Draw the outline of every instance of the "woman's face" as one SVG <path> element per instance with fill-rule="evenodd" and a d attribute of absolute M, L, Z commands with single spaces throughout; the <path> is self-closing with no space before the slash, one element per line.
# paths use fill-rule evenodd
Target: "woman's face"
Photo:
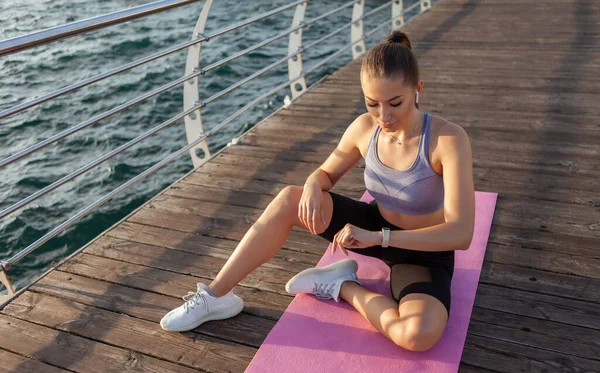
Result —
<path fill-rule="evenodd" d="M 414 117 L 418 110 L 415 105 L 416 95 L 416 90 L 422 87 L 422 81 L 418 83 L 418 87 L 404 86 L 403 77 L 385 78 L 371 78 L 361 77 L 361 84 L 365 98 L 365 102 L 368 112 L 385 131 L 394 132 L 401 128 L 406 128 L 406 126 L 414 121 Z M 421 94 L 421 90 L 419 90 L 419 95 Z"/>

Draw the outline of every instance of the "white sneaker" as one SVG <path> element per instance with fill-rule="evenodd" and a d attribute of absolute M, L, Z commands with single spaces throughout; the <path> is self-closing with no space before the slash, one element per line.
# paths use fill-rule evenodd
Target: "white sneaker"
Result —
<path fill-rule="evenodd" d="M 168 313 L 161 319 L 160 324 L 163 330 L 178 332 L 192 330 L 207 321 L 225 319 L 233 317 L 240 313 L 244 306 L 242 299 L 237 296 L 231 291 L 221 297 L 214 297 L 207 292 L 208 287 L 202 283 L 198 283 L 196 292 L 190 292 L 183 298 L 185 302 L 182 306 L 174 309 Z"/>
<path fill-rule="evenodd" d="M 346 281 L 352 281 L 360 284 L 356 275 L 358 265 L 356 261 L 352 259 L 345 259 L 323 267 L 310 268 L 302 271 L 290 279 L 287 283 L 285 288 L 287 292 L 292 294 L 303 293 L 313 293 L 317 298 L 324 299 L 333 299 L 339 303 L 339 294 L 342 284 Z"/>

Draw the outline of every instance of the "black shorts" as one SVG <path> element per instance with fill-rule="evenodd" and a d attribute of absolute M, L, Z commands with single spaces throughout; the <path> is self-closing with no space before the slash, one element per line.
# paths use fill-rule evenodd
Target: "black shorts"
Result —
<path fill-rule="evenodd" d="M 449 313 L 451 301 L 450 287 L 454 269 L 455 250 L 436 252 L 426 252 L 393 247 L 384 248 L 378 245 L 362 249 L 347 249 L 356 253 L 381 259 L 390 267 L 390 287 L 393 298 L 398 302 L 406 295 L 412 293 L 422 293 L 430 295 L 441 301 Z M 381 231 L 382 227 L 387 227 L 391 230 L 401 230 L 403 229 L 391 224 L 382 217 L 375 201 L 369 203 L 355 200 L 329 191 L 333 201 L 333 214 L 329 227 L 320 236 L 332 242 L 335 235 L 348 223 L 370 231 Z"/>

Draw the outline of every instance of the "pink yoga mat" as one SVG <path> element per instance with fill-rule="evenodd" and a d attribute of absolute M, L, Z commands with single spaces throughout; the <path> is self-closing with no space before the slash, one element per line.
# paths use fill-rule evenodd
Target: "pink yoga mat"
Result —
<path fill-rule="evenodd" d="M 449 322 L 442 338 L 433 348 L 425 352 L 411 352 L 398 347 L 380 333 L 350 305 L 342 300 L 339 304 L 332 300 L 320 300 L 311 295 L 303 294 L 297 295 L 272 330 L 246 370 L 246 373 L 301 373 L 324 372 L 330 373 L 343 372 L 429 372 L 442 373 L 457 372 L 461 358 L 494 212 L 497 194 L 476 192 L 476 212 L 474 236 L 470 248 L 465 251 L 456 251 L 455 268 L 451 289 L 452 298 Z M 388 267 L 381 260 L 349 252 L 349 256 L 359 263 L 358 277 L 364 287 L 376 292 L 390 296 Z M 329 248 L 316 266 L 322 266 L 346 258 L 338 250 L 331 256 Z M 366 194 L 361 200 L 371 201 L 371 197 Z"/>

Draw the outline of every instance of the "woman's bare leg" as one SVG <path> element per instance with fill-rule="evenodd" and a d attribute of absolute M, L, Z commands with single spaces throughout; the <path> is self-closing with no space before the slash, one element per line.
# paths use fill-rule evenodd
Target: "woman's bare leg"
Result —
<path fill-rule="evenodd" d="M 447 323 L 447 312 L 443 305 L 437 300 L 425 294 L 409 294 L 403 298 L 400 307 L 395 301 L 388 297 L 368 290 L 353 282 L 344 282 L 340 290 L 340 297 L 349 303 L 379 331 L 397 345 L 410 351 L 425 351 L 433 347 L 441 338 Z"/>
<path fill-rule="evenodd" d="M 378 330 L 389 339 L 393 340 L 393 336 L 391 332 L 392 326 L 399 323 L 399 313 L 398 304 L 392 299 L 381 294 L 375 293 L 363 288 L 359 284 L 352 282 L 344 282 L 341 288 L 339 296 L 350 304 L 360 313 Z"/>
<path fill-rule="evenodd" d="M 284 244 L 294 226 L 306 228 L 298 217 L 298 206 L 304 187 L 296 186 L 288 186 L 282 190 L 268 206 L 256 222 L 252 225 L 218 274 L 209 286 L 210 291 L 217 296 L 222 296 L 232 289 L 253 270 L 274 256 Z M 323 192 L 323 217 L 326 223 L 319 221 L 316 228 L 318 233 L 324 232 L 331 220 L 333 209 L 331 196 L 327 192 Z"/>

